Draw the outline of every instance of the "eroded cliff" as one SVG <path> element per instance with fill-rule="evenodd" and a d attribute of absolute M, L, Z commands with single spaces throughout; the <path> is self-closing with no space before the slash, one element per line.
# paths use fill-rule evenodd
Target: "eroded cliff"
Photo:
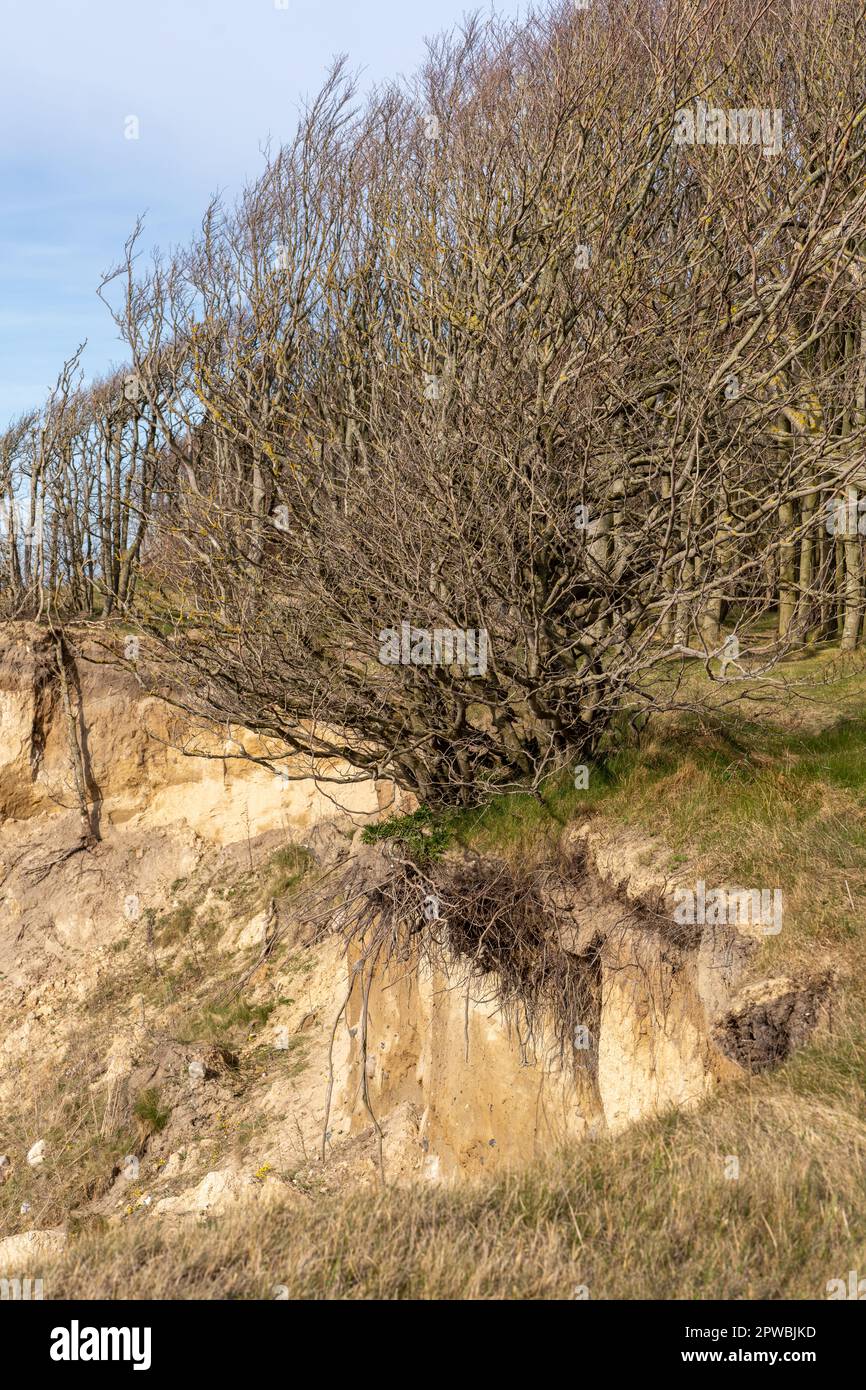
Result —
<path fill-rule="evenodd" d="M 240 729 L 196 729 L 110 661 L 112 641 L 78 636 L 68 699 L 59 685 L 51 635 L 23 626 L 6 636 L 0 656 L 0 1085 L 0 1207 L 12 1263 L 39 1230 L 57 1241 L 87 1222 L 187 1217 L 243 1200 L 304 1201 L 322 1187 L 360 1181 L 446 1180 L 516 1164 L 601 1127 L 616 1130 L 669 1107 L 694 1105 L 727 1080 L 773 1065 L 830 1018 L 833 981 L 760 977 L 760 933 L 727 926 L 678 927 L 671 912 L 674 886 L 658 871 L 659 846 L 618 837 L 589 820 L 565 827 L 552 860 L 531 865 L 521 903 L 521 937 L 505 909 L 463 911 L 468 883 L 480 904 L 511 869 L 495 856 L 452 852 L 436 870 L 437 914 L 406 924 L 373 953 L 369 934 L 347 932 L 349 896 L 375 903 L 395 874 L 389 847 L 361 844 L 362 827 L 410 804 L 389 784 L 321 785 Z M 69 716 L 84 771 L 95 843 L 83 845 Z M 557 1018 L 557 988 L 568 1004 Z"/>

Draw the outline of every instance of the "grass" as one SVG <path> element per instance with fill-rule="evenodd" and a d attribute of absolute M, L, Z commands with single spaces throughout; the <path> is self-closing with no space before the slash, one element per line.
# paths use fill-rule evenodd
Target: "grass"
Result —
<path fill-rule="evenodd" d="M 190 933 L 195 922 L 195 908 L 190 904 L 182 904 L 175 909 L 158 920 L 155 933 L 158 944 L 163 947 L 178 943 L 186 938 Z"/>
<path fill-rule="evenodd" d="M 171 1101 L 154 1086 L 128 1098 L 123 1084 L 103 1085 L 106 1055 L 131 998 L 141 996 L 156 1047 L 166 1035 L 182 1041 L 226 1046 L 243 1052 L 243 1074 L 246 1080 L 269 1071 L 289 1079 L 305 1070 L 306 1037 L 292 1038 L 286 1053 L 256 1044 L 255 1030 L 263 1028 L 275 1007 L 293 1002 L 284 993 L 272 1002 L 254 1003 L 242 998 L 223 1007 L 212 1001 L 235 977 L 239 965 L 210 951 L 209 921 L 199 907 L 205 891 L 176 879 L 172 889 L 189 888 L 191 901 L 153 919 L 155 952 L 147 944 L 144 930 L 108 944 L 105 964 L 88 996 L 69 1010 L 77 1026 L 58 1057 L 35 1060 L 18 1105 L 0 1117 L 0 1150 L 14 1156 L 10 1179 L 0 1186 L 0 1234 L 62 1225 L 72 1230 L 96 1221 L 89 1205 L 109 1192 L 116 1163 L 127 1153 L 141 1151 L 142 1141 L 163 1134 L 172 1116 Z M 309 869 L 310 856 L 292 847 L 267 861 L 268 886 L 281 891 Z M 46 1162 L 32 1170 L 24 1159 L 36 1139 L 46 1140 Z M 254 1113 L 237 1121 L 248 1142 L 259 1131 L 264 1119 Z M 286 960 L 286 971 L 305 971 L 312 966 L 304 952 Z M 135 1005 L 135 1026 L 144 1016 Z"/>
<path fill-rule="evenodd" d="M 761 947 L 761 974 L 807 972 L 832 966 L 843 982 L 831 1034 L 818 1037 L 778 1068 L 719 1091 L 698 1110 L 661 1115 L 617 1136 L 602 1136 L 502 1176 L 445 1187 L 329 1189 L 306 1169 L 292 1181 L 267 1181 L 285 1204 L 242 1208 L 202 1223 L 167 1228 L 142 1211 L 115 1229 L 74 1234 L 62 1259 L 43 1271 L 48 1298 L 269 1298 L 278 1284 L 293 1298 L 574 1299 L 585 1288 L 593 1299 L 821 1299 L 829 1281 L 866 1268 L 866 790 L 866 683 L 860 663 L 818 655 L 789 663 L 789 673 L 810 687 L 808 706 L 767 703 L 761 724 L 730 708 L 655 719 L 636 738 L 616 737 L 580 792 L 565 773 L 534 795 L 500 796 L 482 809 L 440 819 L 425 813 L 376 826 L 370 839 L 397 835 L 423 855 L 451 844 L 518 858 L 549 848 L 573 821 L 587 815 L 617 836 L 634 832 L 655 846 L 670 874 L 712 882 L 783 888 L 784 930 Z M 0 1205 L 49 1190 L 54 1170 L 64 1173 L 57 1195 L 33 1212 L 33 1226 L 59 1224 L 96 1172 L 131 1145 L 124 1117 L 97 1106 L 94 1116 L 85 1114 L 91 1093 L 84 1084 L 43 1102 L 13 1147 L 19 1152 L 44 1132 L 50 1139 L 45 1174 L 19 1172 L 0 1191 Z M 224 1008 L 202 1006 L 186 1020 L 189 1038 L 229 1042 L 265 1022 L 270 1010 L 241 1001 Z M 291 846 L 272 857 L 249 885 L 251 911 L 266 897 L 289 893 L 310 869 L 303 852 Z M 206 983 L 203 964 L 191 976 L 163 976 L 151 986 L 177 1004 L 191 984 Z M 272 1057 L 290 1068 L 305 1066 L 302 1038 Z M 257 1133 L 255 1115 L 239 1120 L 243 1143 Z M 156 1094 L 141 1117 L 145 1124 L 164 1113 Z M 283 961 L 280 970 L 311 968 L 308 954 Z M 75 1134 L 62 1163 L 64 1126 Z M 95 1074 L 92 1057 L 81 1070 L 82 1084 Z M 728 1178 L 733 1158 L 740 1176 Z"/>
<path fill-rule="evenodd" d="M 250 1034 L 251 1026 L 258 1027 L 265 1024 L 276 1006 L 276 1002 L 265 1005 L 252 1005 L 242 1000 L 223 1007 L 215 1006 L 207 1008 L 195 1014 L 180 1025 L 178 1035 L 183 1042 L 202 1042 L 227 1045 L 237 1042 Z"/>
<path fill-rule="evenodd" d="M 88 1202 L 110 1175 L 115 1162 L 135 1147 L 134 1122 L 117 1089 L 98 1089 L 95 1085 L 103 1069 L 101 1049 L 92 1029 L 83 1028 L 71 1037 L 61 1067 L 47 1065 L 34 1080 L 31 1103 L 3 1116 L 0 1149 L 17 1157 L 10 1179 L 0 1187 L 0 1232 L 6 1233 L 22 1229 L 39 1229 L 64 1224 L 71 1213 Z M 22 1158 L 38 1139 L 46 1141 L 45 1161 L 34 1170 Z M 25 1203 L 31 1208 L 24 1219 L 20 1211 Z"/>
<path fill-rule="evenodd" d="M 768 959 L 795 969 L 806 965 L 815 952 L 834 954 L 838 963 L 848 965 L 852 980 L 863 977 L 863 923 L 866 900 L 866 722 L 847 719 L 821 733 L 806 737 L 740 732 L 735 744 L 726 739 L 725 732 L 681 729 L 673 748 L 668 740 L 650 743 L 633 756 L 607 794 L 597 797 L 595 810 L 612 824 L 631 826 L 664 843 L 674 856 L 669 868 L 681 872 L 686 864 L 707 881 L 782 888 L 784 899 L 784 931 L 767 943 Z"/>
<path fill-rule="evenodd" d="M 133 1106 L 133 1112 L 144 1134 L 159 1133 L 165 1128 L 170 1118 L 171 1111 L 161 1105 L 159 1091 L 155 1088 L 149 1088 L 140 1095 Z"/>
<path fill-rule="evenodd" d="M 362 843 L 371 844 L 392 840 L 400 843 L 408 854 L 419 864 L 429 862 L 440 857 L 451 841 L 453 818 L 443 816 L 437 817 L 425 806 L 410 814 L 392 817 L 365 827 L 362 833 Z"/>
<path fill-rule="evenodd" d="M 849 1079 L 838 1078 L 844 1094 L 836 1098 L 786 1084 L 836 1062 L 813 1051 L 770 1078 L 754 1079 L 732 1099 L 720 1097 L 697 1112 L 668 1114 L 616 1138 L 599 1138 L 520 1172 L 453 1187 L 420 1187 L 300 1196 L 287 1187 L 287 1206 L 248 1209 L 171 1233 L 145 1218 L 101 1238 L 86 1233 L 72 1242 L 61 1262 L 45 1271 L 46 1297 L 267 1299 L 280 1284 L 292 1299 L 572 1299 L 588 1295 L 593 1299 L 823 1299 L 828 1281 L 866 1265 L 866 1111 L 849 1109 Z M 842 1073 L 863 1069 L 866 1054 L 863 1039 L 851 1040 Z M 739 1163 L 739 1177 L 730 1180 L 731 1157 Z"/>
<path fill-rule="evenodd" d="M 290 894 L 313 869 L 315 861 L 309 851 L 298 845 L 287 845 L 277 850 L 258 867 L 240 875 L 235 882 L 224 889 L 222 895 L 231 906 L 235 916 L 251 916 L 266 907 L 271 899 L 278 900 Z"/>
<path fill-rule="evenodd" d="M 784 703 L 757 722 L 745 719 L 741 710 L 671 716 L 652 720 L 637 739 L 620 741 L 590 773 L 587 790 L 576 790 L 568 773 L 552 779 L 538 794 L 501 795 L 481 808 L 448 819 L 450 841 L 490 854 L 523 859 L 553 845 L 570 821 L 589 816 L 609 827 L 614 835 L 631 831 L 656 843 L 668 874 L 718 883 L 782 889 L 784 906 L 784 930 L 765 945 L 767 967 L 793 971 L 811 968 L 818 957 L 842 971 L 851 990 L 861 1001 L 866 984 L 866 694 L 861 661 L 843 665 L 822 656 L 792 664 L 798 677 L 813 684 L 805 728 L 801 709 Z"/>
<path fill-rule="evenodd" d="M 268 861 L 266 886 L 264 897 L 277 899 L 289 893 L 307 875 L 314 863 L 313 856 L 306 850 L 299 846 L 290 845 L 275 852 Z"/>

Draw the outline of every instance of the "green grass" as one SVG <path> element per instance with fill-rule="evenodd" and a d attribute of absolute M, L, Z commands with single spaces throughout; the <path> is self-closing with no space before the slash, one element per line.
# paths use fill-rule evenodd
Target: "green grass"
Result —
<path fill-rule="evenodd" d="M 536 793 L 501 794 L 480 808 L 438 817 L 427 811 L 373 828 L 367 838 L 383 838 L 415 826 L 420 837 L 444 836 L 446 844 L 466 846 L 483 853 L 523 858 L 552 850 L 568 823 L 590 816 L 617 834 L 633 833 L 657 845 L 662 869 L 687 881 L 692 875 L 708 882 L 781 888 L 785 907 L 783 931 L 764 945 L 768 969 L 807 970 L 821 963 L 838 967 L 853 994 L 866 994 L 866 694 L 862 658 L 846 662 L 820 655 L 790 663 L 791 673 L 811 689 L 807 708 L 782 698 L 764 709 L 760 720 L 747 717 L 748 706 L 653 718 L 634 737 L 623 720 L 599 762 L 590 767 L 588 788 L 576 790 L 572 772 L 562 771 Z"/>
<path fill-rule="evenodd" d="M 365 827 L 362 833 L 362 841 L 367 844 L 395 841 L 402 846 L 406 854 L 419 863 L 428 863 L 440 857 L 451 843 L 453 817 L 432 812 L 429 808 L 423 807 L 412 813 L 388 818 Z"/>
<path fill-rule="evenodd" d="M 262 1026 L 267 1021 L 277 1004 L 253 1005 L 240 1000 L 224 1007 L 212 1007 L 198 1012 L 179 1026 L 179 1037 L 182 1042 L 204 1042 L 216 1044 L 230 1044 L 249 1034 L 251 1025 Z"/>
<path fill-rule="evenodd" d="M 277 851 L 268 861 L 267 870 L 267 884 L 265 892 L 265 898 L 279 898 L 289 893 L 310 871 L 314 863 L 313 856 L 300 846 L 291 845 Z"/>
<path fill-rule="evenodd" d="M 170 1118 L 170 1110 L 161 1106 L 159 1090 L 155 1088 L 147 1088 L 137 1099 L 133 1107 L 133 1113 L 141 1125 L 145 1133 L 160 1132 L 165 1128 Z"/>

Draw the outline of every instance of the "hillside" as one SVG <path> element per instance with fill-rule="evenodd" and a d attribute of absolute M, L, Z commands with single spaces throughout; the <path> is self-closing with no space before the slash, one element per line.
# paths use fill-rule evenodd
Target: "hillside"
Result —
<path fill-rule="evenodd" d="M 790 672 L 812 684 L 807 714 L 780 707 L 760 731 L 738 716 L 653 725 L 623 741 L 580 791 L 561 783 L 442 820 L 436 853 L 418 854 L 431 829 L 391 784 L 343 789 L 286 779 L 232 754 L 263 751 L 244 731 L 196 728 L 109 662 L 119 637 L 92 627 L 77 637 L 78 725 L 99 818 L 99 842 L 82 849 L 63 699 L 42 678 L 45 634 L 21 624 L 0 652 L 3 735 L 0 912 L 0 1151 L 2 1155 L 0 1275 L 44 1277 L 53 1297 L 272 1297 L 507 1297 L 815 1298 L 864 1258 L 863 894 L 866 890 L 866 683 L 858 657 L 816 656 Z M 782 892 L 782 930 L 753 923 L 677 923 L 683 885 L 764 885 Z M 397 891 L 419 894 L 409 934 L 390 924 L 386 900 Z M 438 916 L 420 906 L 433 893 Z"/>
<path fill-rule="evenodd" d="M 53 191 L 37 141 L 8 173 L 22 213 L 10 247 L 20 284 L 7 326 L 47 330 L 0 423 L 0 1301 L 40 1303 L 52 1358 L 219 1370 L 224 1347 L 248 1356 L 275 1336 L 265 1300 L 565 1300 L 591 1303 L 595 1342 L 624 1368 L 704 1360 L 827 1363 L 843 1349 L 834 1302 L 866 1300 L 866 5 L 850 0 L 506 0 L 473 14 L 365 11 L 361 34 L 380 38 L 373 71 L 344 51 L 342 9 L 207 0 L 179 49 L 136 73 L 141 115 L 115 116 L 127 199 L 122 236 L 91 175 L 112 193 L 106 116 L 67 204 L 89 208 L 99 228 L 48 237 L 37 210 Z M 83 25 L 88 60 L 65 94 L 90 121 L 93 94 L 132 104 L 124 50 L 113 88 L 99 63 L 160 27 L 123 37 L 113 18 Z M 245 79 L 270 110 L 254 158 L 215 134 L 239 104 Z M 102 335 L 73 287 L 47 281 L 98 245 Z M 265 89 L 271 43 L 289 46 L 312 91 Z M 84 1328 L 78 1302 L 129 1299 L 140 1326 Z M 328 60 L 292 46 L 306 25 L 335 37 Z M 178 225 L 167 189 L 172 172 L 198 190 Z M 413 67 L 395 60 L 396 19 L 415 27 Z M 200 194 L 206 142 L 217 191 Z M 154 92 L 176 59 L 171 104 Z M 803 1300 L 772 1319 L 764 1300 Z"/>

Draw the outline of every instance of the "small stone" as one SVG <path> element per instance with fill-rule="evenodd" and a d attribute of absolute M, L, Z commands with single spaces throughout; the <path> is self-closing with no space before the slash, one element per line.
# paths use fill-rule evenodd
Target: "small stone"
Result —
<path fill-rule="evenodd" d="M 0 1240 L 0 1271 L 12 1273 L 20 1269 L 27 1270 L 40 1267 L 38 1263 L 45 1259 L 51 1259 L 60 1253 L 66 1245 L 67 1235 L 62 1228 L 52 1228 L 26 1231 Z"/>
<path fill-rule="evenodd" d="M 32 1146 L 27 1155 L 27 1161 L 30 1166 L 36 1168 L 44 1162 L 46 1149 L 46 1142 L 43 1140 L 39 1140 Z"/>

